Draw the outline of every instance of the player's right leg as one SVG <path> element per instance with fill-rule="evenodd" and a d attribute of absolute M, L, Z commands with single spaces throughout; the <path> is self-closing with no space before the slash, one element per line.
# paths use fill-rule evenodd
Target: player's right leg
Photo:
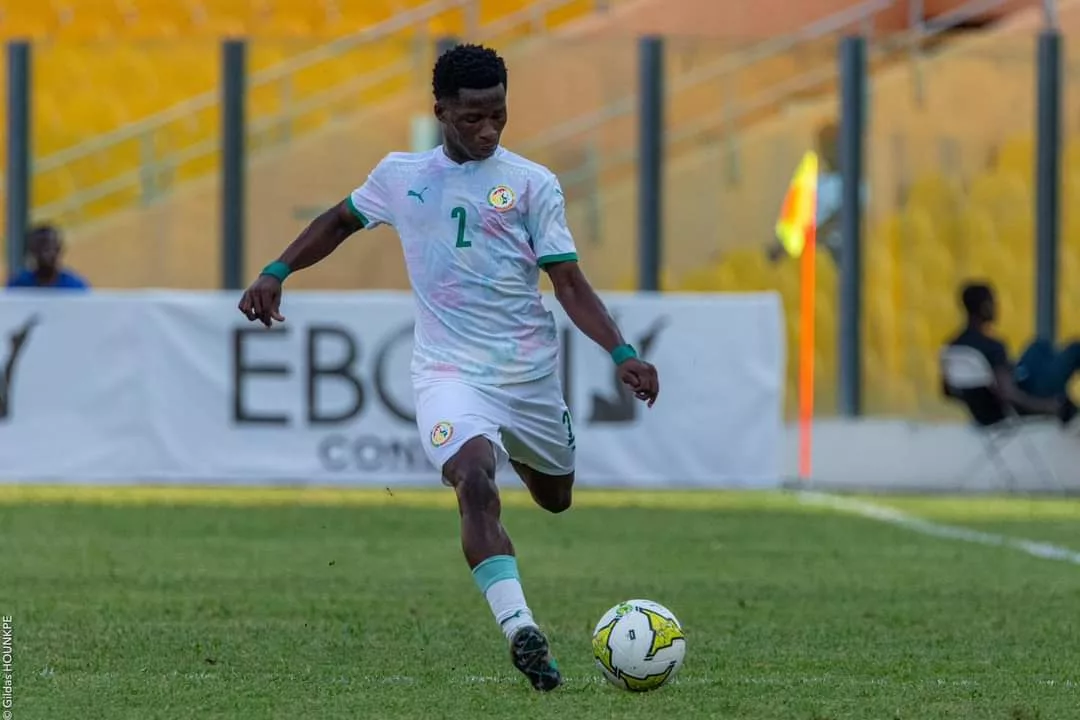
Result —
<path fill-rule="evenodd" d="M 469 567 L 474 570 L 480 565 L 494 557 L 515 555 L 513 545 L 501 522 L 501 503 L 495 481 L 496 451 L 488 438 L 482 435 L 476 435 L 464 441 L 452 458 L 443 465 L 442 472 L 445 483 L 452 487 L 457 495 L 461 520 L 461 534 L 462 548 Z"/>
<path fill-rule="evenodd" d="M 441 467 L 444 482 L 455 490 L 459 506 L 462 548 L 477 585 L 510 644 L 513 663 L 537 690 L 552 690 L 561 683 L 561 677 L 545 636 L 539 629 L 525 600 L 512 543 L 501 522 L 501 503 L 495 480 L 497 465 L 506 455 L 499 438 L 499 405 L 481 389 L 464 383 L 446 381 L 418 385 L 416 389 L 418 423 L 422 431 L 430 427 L 430 442 L 425 447 L 434 465 Z"/>
<path fill-rule="evenodd" d="M 535 689 L 543 691 L 553 690 L 561 684 L 561 675 L 551 654 L 547 638 L 537 626 L 525 599 L 512 543 L 501 523 L 501 504 L 494 478 L 496 453 L 487 437 L 475 436 L 466 441 L 454 456 L 443 468 L 444 480 L 453 487 L 458 497 L 463 551 L 478 587 L 484 595 L 497 621 L 510 642 L 512 662 L 527 677 Z"/>

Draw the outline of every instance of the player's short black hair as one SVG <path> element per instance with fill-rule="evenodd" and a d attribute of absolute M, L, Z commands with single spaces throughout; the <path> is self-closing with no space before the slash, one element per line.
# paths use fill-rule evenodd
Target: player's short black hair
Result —
<path fill-rule="evenodd" d="M 963 287 L 961 291 L 961 303 L 968 315 L 975 315 L 981 313 L 987 302 L 993 300 L 993 291 L 989 284 L 982 282 L 968 282 Z"/>
<path fill-rule="evenodd" d="M 507 69 L 504 61 L 494 50 L 480 45 L 470 44 L 462 44 L 447 50 L 436 61 L 433 72 L 433 93 L 437 100 L 456 98 L 461 89 L 472 89 L 481 90 L 507 84 Z"/>

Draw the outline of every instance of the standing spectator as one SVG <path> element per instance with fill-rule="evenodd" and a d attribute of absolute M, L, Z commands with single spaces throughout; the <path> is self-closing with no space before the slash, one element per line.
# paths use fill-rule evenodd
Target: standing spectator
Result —
<path fill-rule="evenodd" d="M 31 229 L 26 238 L 26 249 L 28 268 L 13 275 L 8 281 L 7 288 L 53 288 L 85 290 L 90 288 L 88 282 L 77 274 L 64 268 L 61 263 L 63 248 L 61 233 L 54 225 L 42 224 Z"/>
<path fill-rule="evenodd" d="M 840 266 L 843 240 L 841 222 L 844 184 L 840 164 L 840 134 L 838 124 L 829 122 L 819 128 L 814 148 L 818 157 L 818 166 L 816 208 L 816 241 L 818 248 L 829 253 L 838 267 Z M 788 255 L 783 245 L 777 238 L 765 248 L 767 256 L 772 262 L 780 261 Z M 860 191 L 860 202 L 865 208 L 869 195 L 869 190 L 865 178 Z"/>

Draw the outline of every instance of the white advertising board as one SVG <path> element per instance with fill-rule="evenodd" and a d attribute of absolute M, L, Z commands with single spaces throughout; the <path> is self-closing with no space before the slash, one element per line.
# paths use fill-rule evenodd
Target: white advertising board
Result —
<path fill-rule="evenodd" d="M 289 293 L 283 308 L 288 322 L 272 330 L 248 322 L 237 312 L 235 294 L 162 292 L 100 293 L 78 296 L 9 292 L 0 295 L 0 477 L 5 482 L 375 485 L 435 485 L 439 474 L 426 460 L 415 423 L 409 370 L 413 301 L 407 293 Z M 765 295 L 606 296 L 627 338 L 660 370 L 661 396 L 650 410 L 619 387 L 610 358 L 573 328 L 552 300 L 562 332 L 561 376 L 575 423 L 579 483 L 587 485 L 649 487 L 768 487 L 778 485 L 782 459 L 783 318 L 778 297 Z"/>

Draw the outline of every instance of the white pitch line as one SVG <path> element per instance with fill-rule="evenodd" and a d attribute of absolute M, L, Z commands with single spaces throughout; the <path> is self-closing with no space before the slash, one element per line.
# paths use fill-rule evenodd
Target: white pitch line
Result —
<path fill-rule="evenodd" d="M 887 506 L 840 496 L 814 492 L 801 492 L 799 496 L 800 502 L 820 506 L 895 525 L 925 535 L 974 543 L 989 546 L 1010 548 L 1038 558 L 1061 561 L 1080 566 L 1080 553 L 1058 545 L 975 530 L 968 528 L 932 522 Z"/>

